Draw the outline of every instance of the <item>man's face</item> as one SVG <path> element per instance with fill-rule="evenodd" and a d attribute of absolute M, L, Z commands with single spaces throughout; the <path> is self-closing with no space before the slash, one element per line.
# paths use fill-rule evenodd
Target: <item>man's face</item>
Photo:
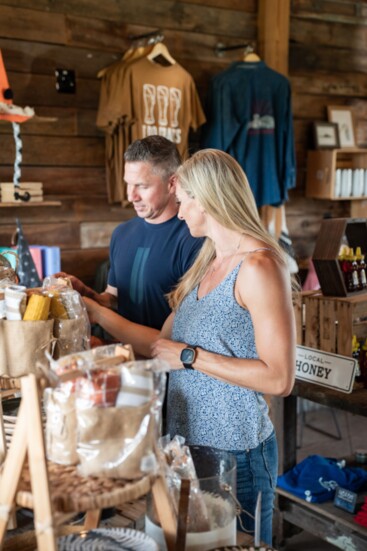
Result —
<path fill-rule="evenodd" d="M 127 195 L 128 199 L 133 205 L 138 216 L 152 223 L 160 223 L 165 217 L 165 212 L 172 204 L 174 193 L 174 185 L 171 181 L 165 182 L 159 172 L 154 170 L 154 167 L 148 162 L 136 161 L 138 162 L 125 162 L 124 177 L 127 187 Z"/>

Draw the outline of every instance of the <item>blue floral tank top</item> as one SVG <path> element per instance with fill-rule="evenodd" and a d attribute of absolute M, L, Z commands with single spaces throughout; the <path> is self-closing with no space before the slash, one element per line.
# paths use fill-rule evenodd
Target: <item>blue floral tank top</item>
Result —
<path fill-rule="evenodd" d="M 187 444 L 209 446 L 229 450 L 241 450 L 255 448 L 269 436 L 274 429 L 268 414 L 268 408 L 262 393 L 221 381 L 195 370 L 182 369 L 170 372 L 168 390 L 167 431 L 172 437 L 178 434 L 184 436 Z M 226 356 L 242 358 L 257 358 L 253 324 L 249 311 L 238 304 L 235 298 L 234 287 L 242 261 L 219 285 L 202 298 L 198 299 L 198 286 L 185 298 L 175 314 L 172 335 L 173 340 L 178 341 Z"/>

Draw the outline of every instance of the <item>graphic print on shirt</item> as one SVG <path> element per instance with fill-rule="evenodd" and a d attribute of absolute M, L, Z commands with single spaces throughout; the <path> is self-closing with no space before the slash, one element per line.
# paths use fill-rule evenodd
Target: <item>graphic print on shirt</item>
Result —
<path fill-rule="evenodd" d="M 271 106 L 269 102 L 255 102 L 252 111 L 252 120 L 247 123 L 246 127 L 249 134 L 274 134 L 275 124 L 275 120 L 273 115 Z"/>
<path fill-rule="evenodd" d="M 177 144 L 181 143 L 181 130 L 178 126 L 179 114 L 181 108 L 182 98 L 181 90 L 175 87 L 169 87 L 162 85 L 143 84 L 144 115 L 143 119 L 142 132 L 143 137 L 157 134 L 164 137 Z"/>
<path fill-rule="evenodd" d="M 130 298 L 133 303 L 137 304 L 141 304 L 143 300 L 144 296 L 144 278 L 145 266 L 150 252 L 150 248 L 139 247 L 136 252 L 131 272 L 130 287 Z"/>

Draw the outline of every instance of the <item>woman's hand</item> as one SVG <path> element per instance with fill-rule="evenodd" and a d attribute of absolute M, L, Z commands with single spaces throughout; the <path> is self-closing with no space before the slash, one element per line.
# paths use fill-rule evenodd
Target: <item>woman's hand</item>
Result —
<path fill-rule="evenodd" d="M 183 368 L 183 364 L 180 360 L 180 356 L 181 352 L 187 345 L 184 343 L 182 343 L 163 338 L 157 339 L 152 346 L 152 356 L 161 360 L 165 361 L 175 370 Z"/>
<path fill-rule="evenodd" d="M 85 305 L 88 315 L 91 324 L 97 324 L 99 323 L 98 318 L 99 313 L 102 307 L 95 301 L 87 297 L 83 296 L 82 299 Z"/>

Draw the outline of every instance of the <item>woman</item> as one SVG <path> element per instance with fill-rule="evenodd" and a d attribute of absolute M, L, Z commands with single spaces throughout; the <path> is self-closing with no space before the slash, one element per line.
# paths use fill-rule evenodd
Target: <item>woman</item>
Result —
<path fill-rule="evenodd" d="M 225 152 L 209 149 L 196 153 L 179 168 L 176 194 L 179 204 L 178 217 L 186 221 L 192 236 L 207 238 L 195 262 L 168 298 L 173 311 L 164 325 L 160 338 L 153 344 L 152 355 L 170 363 L 173 369 L 169 379 L 167 415 L 168 433 L 184 435 L 187 444 L 209 446 L 230 451 L 237 456 L 237 497 L 245 511 L 253 516 L 258 492 L 262 492 L 261 539 L 268 544 L 272 544 L 272 513 L 277 474 L 277 443 L 263 394 L 286 396 L 291 392 L 294 380 L 295 354 L 295 328 L 292 304 L 291 281 L 284 254 L 274 239 L 263 229 L 246 176 L 237 162 Z M 242 521 L 246 530 L 253 530 L 254 524 L 251 516 L 242 513 Z"/>

